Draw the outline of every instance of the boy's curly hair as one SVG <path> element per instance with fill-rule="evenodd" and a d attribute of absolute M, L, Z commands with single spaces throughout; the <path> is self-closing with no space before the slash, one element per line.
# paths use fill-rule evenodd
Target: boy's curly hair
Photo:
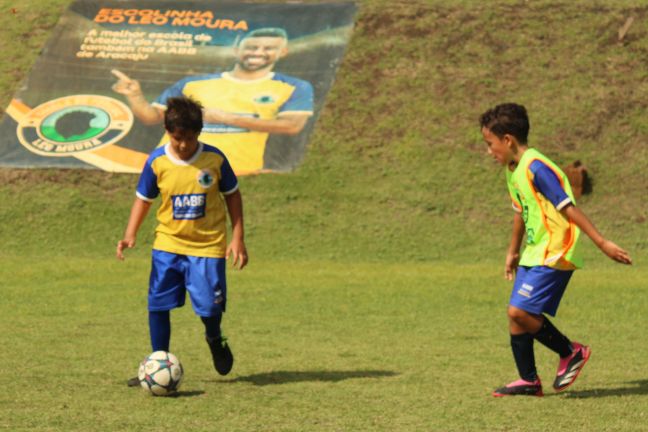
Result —
<path fill-rule="evenodd" d="M 488 110 L 481 115 L 479 120 L 481 126 L 489 129 L 492 133 L 501 138 L 506 134 L 513 135 L 521 144 L 526 144 L 527 142 L 530 125 L 526 109 L 524 106 L 514 103 L 503 103 Z"/>

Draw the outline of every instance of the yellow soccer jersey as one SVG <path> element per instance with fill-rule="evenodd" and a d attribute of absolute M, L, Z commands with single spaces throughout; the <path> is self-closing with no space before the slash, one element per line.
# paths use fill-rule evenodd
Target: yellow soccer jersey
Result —
<path fill-rule="evenodd" d="M 226 254 L 226 217 L 227 209 L 221 194 L 225 195 L 233 193 L 238 189 L 237 179 L 223 153 L 217 149 L 201 142 L 195 155 L 188 161 L 177 159 L 168 152 L 169 144 L 158 148 L 150 155 L 141 174 L 138 184 L 136 194 L 138 198 L 151 202 L 160 194 L 161 203 L 157 213 L 158 224 L 153 249 L 179 254 L 204 257 L 223 258 Z"/>
<path fill-rule="evenodd" d="M 185 78 L 164 91 L 153 105 L 166 108 L 166 100 L 170 97 L 188 96 L 200 102 L 205 109 L 213 108 L 240 115 L 263 119 L 273 119 L 283 114 L 294 113 L 313 114 L 313 88 L 308 82 L 281 74 L 271 73 L 265 77 L 257 80 L 242 80 L 234 78 L 228 72 Z M 236 174 L 246 174 L 260 171 L 263 167 L 263 156 L 268 136 L 268 132 L 258 132 L 223 124 L 206 123 L 200 136 L 200 140 L 215 146 L 225 154 Z"/>

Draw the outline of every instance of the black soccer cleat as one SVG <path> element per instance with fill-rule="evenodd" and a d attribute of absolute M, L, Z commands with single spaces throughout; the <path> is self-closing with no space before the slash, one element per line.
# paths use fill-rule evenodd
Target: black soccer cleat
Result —
<path fill-rule="evenodd" d="M 128 387 L 138 387 L 140 386 L 140 382 L 138 377 L 135 377 L 128 379 L 127 383 Z"/>
<path fill-rule="evenodd" d="M 227 343 L 227 339 L 223 337 L 213 339 L 206 336 L 206 340 L 211 352 L 214 366 L 217 372 L 221 375 L 226 375 L 231 371 L 234 360 L 233 355 Z"/>
<path fill-rule="evenodd" d="M 514 396 L 532 396 L 543 397 L 543 393 L 541 381 L 538 377 L 535 381 L 518 380 L 510 383 L 504 387 L 499 388 L 494 391 L 492 395 L 495 397 Z"/>

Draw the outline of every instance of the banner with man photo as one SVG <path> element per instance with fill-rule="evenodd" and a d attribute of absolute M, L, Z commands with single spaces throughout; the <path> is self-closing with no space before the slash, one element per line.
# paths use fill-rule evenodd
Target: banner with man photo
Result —
<path fill-rule="evenodd" d="M 65 12 L 42 53 L 7 109 L 0 124 L 0 165 L 7 167 L 31 167 L 94 168 L 117 172 L 139 172 L 150 152 L 166 141 L 162 122 L 167 98 L 184 95 L 192 97 L 203 105 L 205 125 L 199 139 L 222 149 L 238 175 L 272 171 L 290 171 L 302 161 L 309 137 L 349 40 L 356 8 L 353 2 L 307 4 L 147 0 L 131 1 L 77 0 Z"/>

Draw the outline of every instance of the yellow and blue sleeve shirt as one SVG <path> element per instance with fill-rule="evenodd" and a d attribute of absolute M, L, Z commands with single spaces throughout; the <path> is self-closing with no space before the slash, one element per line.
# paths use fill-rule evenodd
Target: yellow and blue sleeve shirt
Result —
<path fill-rule="evenodd" d="M 535 149 L 527 149 L 513 173 L 507 170 L 507 182 L 515 210 L 520 213 L 524 221 L 527 238 L 527 244 L 520 261 L 521 266 L 535 266 L 542 265 L 561 270 L 573 270 L 582 266 L 582 259 L 578 242 L 581 232 L 574 223 L 560 212 L 567 206 L 575 203 L 572 191 L 567 178 L 560 168 Z"/>
<path fill-rule="evenodd" d="M 141 173 L 136 192 L 137 197 L 145 201 L 152 202 L 158 195 L 162 198 L 157 214 L 158 223 L 153 249 L 184 255 L 219 258 L 225 257 L 226 249 L 226 225 L 227 209 L 222 196 L 236 192 L 238 188 L 238 181 L 225 155 L 217 148 L 200 142 L 196 153 L 190 160 L 184 161 L 174 157 L 168 150 L 169 144 L 160 147 L 151 153 Z"/>
<path fill-rule="evenodd" d="M 242 80 L 235 78 L 227 72 L 184 78 L 164 91 L 152 105 L 166 109 L 166 100 L 171 97 L 188 96 L 200 102 L 205 109 L 216 109 L 243 116 L 261 119 L 273 119 L 288 114 L 303 114 L 309 116 L 313 114 L 313 86 L 306 81 L 278 73 L 270 73 L 265 77 L 255 80 Z M 246 174 L 260 171 L 263 167 L 263 155 L 269 134 L 224 124 L 205 123 L 200 138 L 203 142 L 216 146 L 226 155 L 235 173 Z"/>
<path fill-rule="evenodd" d="M 540 192 L 553 206 L 558 211 L 562 210 L 565 206 L 572 203 L 571 197 L 569 197 L 556 173 L 548 166 L 540 160 L 537 159 L 532 161 L 529 167 L 532 182 L 538 192 Z M 513 199 L 514 210 L 520 212 L 521 208 L 519 199 L 517 197 Z"/>

